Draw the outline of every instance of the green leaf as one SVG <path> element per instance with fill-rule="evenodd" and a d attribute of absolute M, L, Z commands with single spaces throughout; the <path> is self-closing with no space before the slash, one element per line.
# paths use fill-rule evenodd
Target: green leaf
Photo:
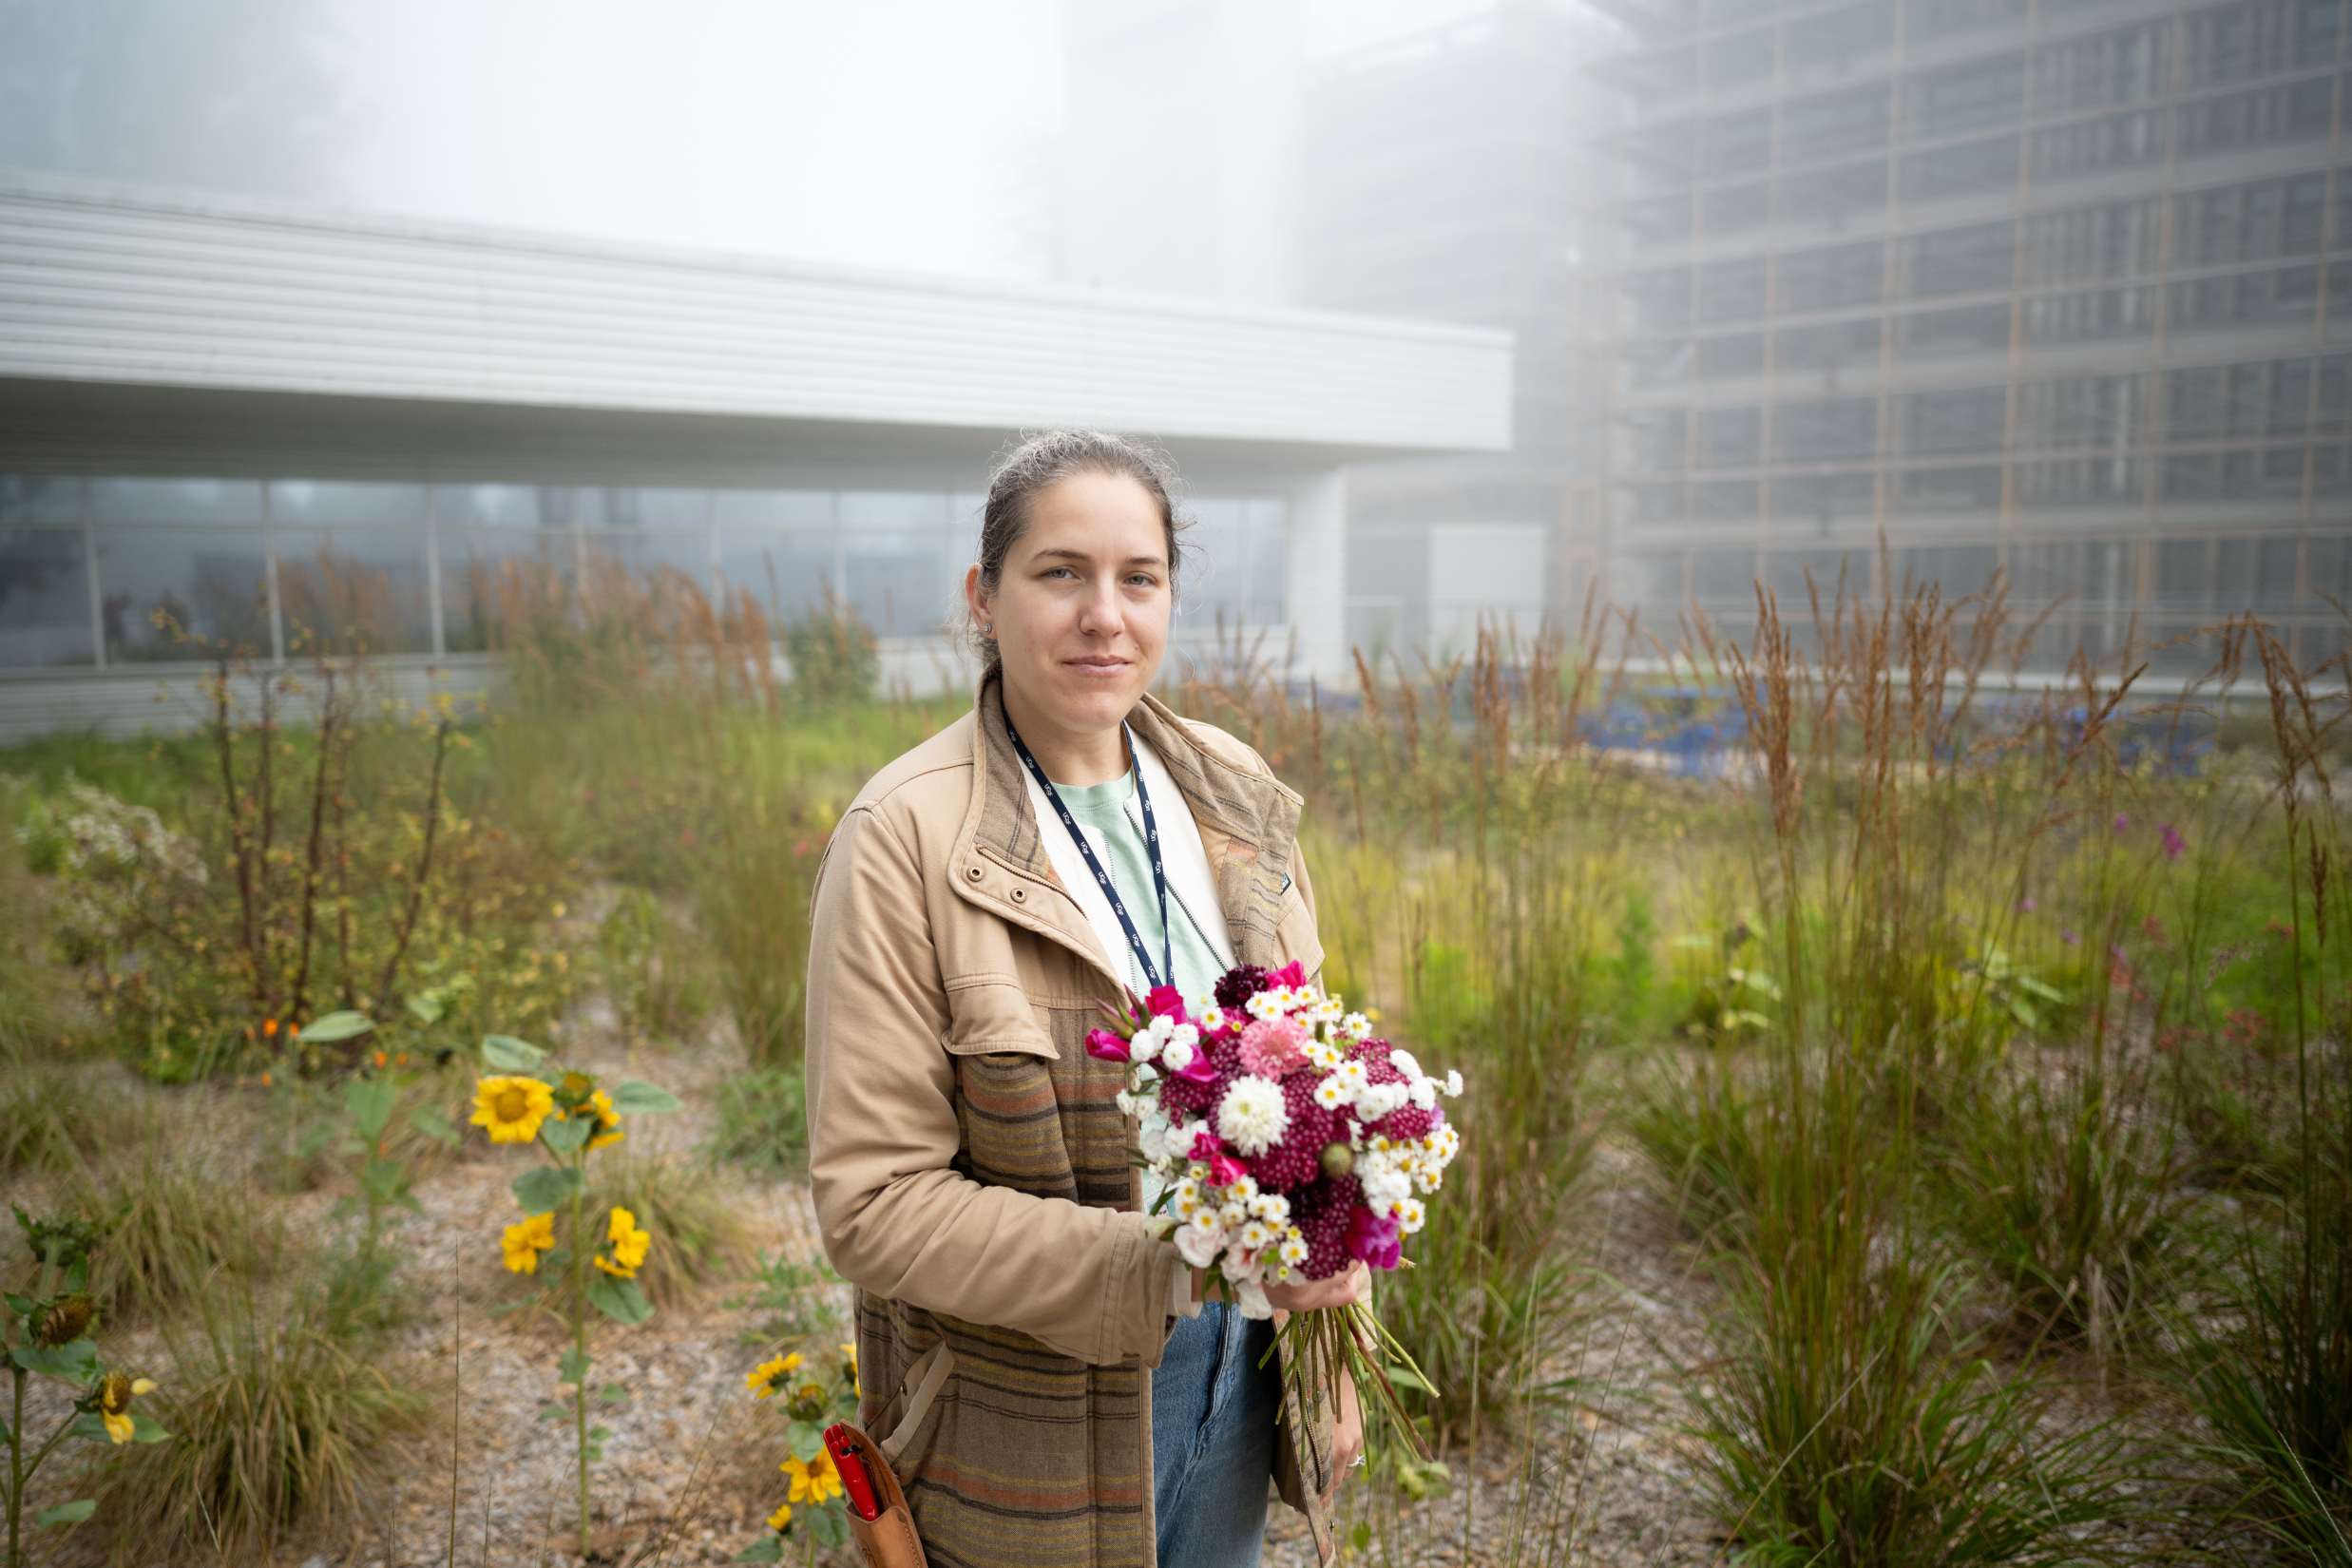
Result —
<path fill-rule="evenodd" d="M 593 1358 L 575 1346 L 566 1348 L 559 1361 L 559 1377 L 561 1382 L 567 1385 L 583 1384 L 586 1373 L 593 1363 Z"/>
<path fill-rule="evenodd" d="M 813 1460 L 823 1448 L 823 1433 L 814 1424 L 795 1419 L 789 1424 L 785 1435 L 788 1451 L 794 1457 L 806 1462 Z"/>
<path fill-rule="evenodd" d="M 406 998 L 405 1004 L 410 1014 L 420 1023 L 430 1026 L 440 1022 L 446 1011 L 446 1004 L 436 992 L 412 993 Z"/>
<path fill-rule="evenodd" d="M 43 1509 L 34 1515 L 33 1521 L 38 1528 L 86 1521 L 93 1514 L 97 1505 L 94 1499 L 85 1499 Z"/>
<path fill-rule="evenodd" d="M 635 1281 L 619 1279 L 600 1272 L 590 1284 L 587 1292 L 589 1302 L 607 1317 L 626 1325 L 641 1324 L 652 1316 L 653 1309 Z"/>
<path fill-rule="evenodd" d="M 163 1441 L 171 1434 L 158 1423 L 143 1413 L 133 1411 L 132 1416 L 134 1426 L 134 1442 L 140 1444 L 151 1444 Z"/>
<path fill-rule="evenodd" d="M 1372 1531 L 1368 1520 L 1358 1520 L 1350 1536 L 1351 1548 L 1360 1553 L 1368 1552 L 1372 1539 Z M 1699 939 L 1703 946 L 1705 939 Z"/>
<path fill-rule="evenodd" d="M 527 1214 L 551 1213 L 570 1198 L 581 1184 L 580 1174 L 569 1166 L 542 1165 L 526 1172 L 512 1182 L 511 1189 L 517 1200 Z"/>
<path fill-rule="evenodd" d="M 76 1416 L 67 1429 L 68 1435 L 79 1440 L 111 1446 L 111 1439 L 105 1427 L 101 1418 L 96 1412 L 85 1412 Z"/>
<path fill-rule="evenodd" d="M 539 1420 L 561 1420 L 569 1418 L 572 1412 L 569 1406 L 562 1403 L 550 1401 L 540 1407 Z"/>
<path fill-rule="evenodd" d="M 364 1138 L 372 1142 L 380 1137 L 391 1117 L 396 1099 L 392 1086 L 381 1079 L 355 1079 L 346 1084 L 343 1097 L 346 1114 Z"/>
<path fill-rule="evenodd" d="M 599 1403 L 608 1406 L 616 1406 L 627 1405 L 630 1397 L 629 1392 L 625 1386 L 618 1383 L 608 1383 L 601 1387 L 598 1393 Z"/>
<path fill-rule="evenodd" d="M 92 1341 L 83 1337 L 61 1347 L 51 1348 L 33 1345 L 21 1345 L 10 1348 L 10 1355 L 14 1364 L 29 1372 L 60 1379 L 77 1385 L 86 1384 L 96 1376 L 98 1368 L 97 1348 Z"/>
<path fill-rule="evenodd" d="M 680 1101 L 667 1091 L 641 1080 L 623 1079 L 611 1092 L 611 1101 L 616 1112 L 624 1115 L 674 1112 L 680 1108 Z"/>
<path fill-rule="evenodd" d="M 547 1055 L 544 1050 L 518 1038 L 500 1034 L 485 1036 L 480 1048 L 486 1062 L 494 1069 L 510 1073 L 534 1071 Z"/>
<path fill-rule="evenodd" d="M 611 1433 L 609 1428 L 600 1425 L 592 1426 L 588 1429 L 587 1436 L 591 1442 L 600 1444 L 609 1440 Z"/>
<path fill-rule="evenodd" d="M 328 1013 L 315 1020 L 296 1033 L 296 1040 L 308 1043 L 325 1043 L 345 1041 L 368 1033 L 376 1027 L 374 1022 L 362 1012 L 345 1009 Z"/>
<path fill-rule="evenodd" d="M 840 1508 L 830 1504 L 814 1511 L 811 1517 L 812 1531 L 819 1543 L 829 1548 L 836 1548 L 845 1544 L 850 1538 L 846 1519 Z"/>
<path fill-rule="evenodd" d="M 590 1120 L 579 1118 L 559 1120 L 551 1117 L 541 1125 L 540 1138 L 549 1150 L 559 1155 L 577 1153 L 586 1142 L 590 1132 Z"/>
<path fill-rule="evenodd" d="M 461 1135 L 444 1112 L 438 1107 L 419 1104 L 409 1111 L 409 1121 L 417 1132 L 448 1147 L 455 1148 L 462 1142 Z"/>
<path fill-rule="evenodd" d="M 783 1539 L 778 1535 L 771 1531 L 742 1550 L 731 1560 L 741 1563 L 763 1563 L 781 1562 L 783 1555 Z"/>
<path fill-rule="evenodd" d="M 361 1170 L 361 1180 L 364 1192 L 380 1202 L 399 1201 L 408 1184 L 407 1172 L 395 1161 L 379 1157 L 370 1159 Z"/>
<path fill-rule="evenodd" d="M 1409 1369 L 1399 1365 L 1386 1367 L 1386 1375 L 1391 1385 L 1399 1388 L 1414 1390 L 1433 1395 L 1436 1391 L 1431 1385 Z"/>

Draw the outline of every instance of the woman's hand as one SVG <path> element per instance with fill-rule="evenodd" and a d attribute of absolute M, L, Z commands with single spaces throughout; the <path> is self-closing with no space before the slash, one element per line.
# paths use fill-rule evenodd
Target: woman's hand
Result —
<path fill-rule="evenodd" d="M 1361 1461 L 1364 1450 L 1364 1435 L 1360 1405 L 1351 1376 L 1343 1368 L 1340 1374 L 1338 1405 L 1333 1427 L 1333 1465 L 1329 1485 L 1323 1494 L 1327 1506 L 1335 1495 L 1339 1485 Z"/>
<path fill-rule="evenodd" d="M 1317 1280 L 1266 1285 L 1265 1295 L 1275 1310 L 1291 1312 L 1340 1307 L 1359 1302 L 1368 1306 L 1370 1293 L 1370 1270 L 1365 1262 L 1357 1260 L 1344 1272 Z"/>

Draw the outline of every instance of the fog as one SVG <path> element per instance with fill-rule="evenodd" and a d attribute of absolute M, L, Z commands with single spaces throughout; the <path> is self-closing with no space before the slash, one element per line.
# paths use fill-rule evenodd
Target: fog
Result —
<path fill-rule="evenodd" d="M 850 6 L 691 0 L 656 7 L 618 0 L 6 0 L 0 16 L 0 167 L 86 175 L 176 188 L 227 191 L 380 213 L 547 229 L 613 239 L 985 277 L 1042 277 L 1053 272 L 1057 146 L 1067 93 L 1061 0 L 869 0 Z M 1476 9 L 1444 0 L 1315 0 L 1276 23 L 1288 70 Z M 1254 8 L 1281 20 L 1291 6 Z"/>

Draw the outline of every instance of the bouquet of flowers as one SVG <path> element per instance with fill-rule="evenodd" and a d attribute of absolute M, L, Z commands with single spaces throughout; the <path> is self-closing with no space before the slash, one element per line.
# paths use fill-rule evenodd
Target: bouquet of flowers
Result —
<path fill-rule="evenodd" d="M 1329 1277 L 1360 1260 L 1380 1271 L 1405 1266 L 1404 1245 L 1425 1222 L 1425 1197 L 1437 1190 L 1461 1143 L 1439 1100 L 1463 1091 L 1460 1072 L 1427 1075 L 1410 1054 L 1373 1035 L 1369 1018 L 1307 983 L 1300 965 L 1271 970 L 1245 965 L 1227 971 L 1209 994 L 1187 998 L 1166 985 L 1106 1014 L 1111 1025 L 1089 1031 L 1088 1054 L 1129 1068 L 1119 1104 L 1141 1122 L 1139 1159 L 1175 1221 L 1175 1245 L 1246 1317 L 1272 1317 L 1266 1285 Z M 1292 1315 L 1281 1333 L 1302 1337 L 1301 1375 L 1329 1387 L 1343 1366 L 1411 1434 L 1384 1362 L 1393 1362 L 1413 1386 L 1427 1386 L 1411 1359 L 1361 1303 Z"/>

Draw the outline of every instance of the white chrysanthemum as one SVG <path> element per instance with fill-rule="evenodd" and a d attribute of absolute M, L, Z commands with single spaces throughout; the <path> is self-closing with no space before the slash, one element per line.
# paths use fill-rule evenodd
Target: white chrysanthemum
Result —
<path fill-rule="evenodd" d="M 1185 1010 L 1192 1019 L 1199 1020 L 1214 1009 L 1214 989 L 1204 989 L 1184 998 Z"/>
<path fill-rule="evenodd" d="M 1239 1244 L 1244 1250 L 1254 1252 L 1268 1247 L 1274 1240 L 1274 1233 L 1261 1220 L 1250 1220 L 1243 1225 L 1238 1233 Z"/>
<path fill-rule="evenodd" d="M 1237 1202 L 1249 1208 L 1259 1195 L 1259 1188 L 1254 1178 L 1245 1173 L 1227 1185 L 1223 1193 L 1225 1201 Z"/>
<path fill-rule="evenodd" d="M 1267 1021 L 1281 1015 L 1284 1010 L 1279 1002 L 1277 988 L 1257 993 L 1249 999 L 1245 1005 L 1252 1017 L 1260 1021 Z"/>
<path fill-rule="evenodd" d="M 1328 1043 L 1317 1042 L 1310 1044 L 1306 1049 L 1310 1062 L 1321 1072 L 1329 1073 L 1346 1060 L 1346 1053 L 1340 1048 Z"/>
<path fill-rule="evenodd" d="M 1196 1054 L 1192 1043 L 1170 1040 L 1162 1047 L 1159 1060 L 1170 1074 L 1180 1073 L 1190 1065 Z"/>
<path fill-rule="evenodd" d="M 1192 1266 L 1205 1268 L 1214 1261 L 1225 1241 L 1224 1230 L 1215 1211 L 1205 1208 L 1196 1209 L 1176 1231 L 1174 1239 L 1180 1255 Z"/>
<path fill-rule="evenodd" d="M 1443 1091 L 1448 1098 L 1459 1097 L 1463 1091 L 1463 1082 L 1459 1069 L 1449 1069 L 1444 1081 Z"/>
<path fill-rule="evenodd" d="M 1425 1147 L 1433 1159 L 1442 1167 L 1450 1163 L 1460 1150 L 1460 1135 L 1454 1126 L 1449 1122 L 1433 1130 L 1424 1140 Z"/>
<path fill-rule="evenodd" d="M 1199 1049 L 1200 1032 L 1196 1026 L 1188 1023 L 1176 1024 L 1169 1034 L 1167 1044 L 1181 1044 L 1196 1053 Z"/>
<path fill-rule="evenodd" d="M 1285 1264 L 1294 1267 L 1303 1265 L 1310 1253 L 1310 1247 L 1300 1233 L 1293 1229 L 1277 1246 L 1277 1255 Z"/>
<path fill-rule="evenodd" d="M 1347 1013 L 1340 1026 L 1346 1034 L 1358 1041 L 1368 1038 L 1371 1033 L 1371 1023 L 1367 1016 L 1360 1011 Z"/>
<path fill-rule="evenodd" d="M 1371 1122 L 1380 1120 L 1404 1103 L 1405 1091 L 1403 1085 L 1388 1083 L 1367 1083 L 1357 1094 L 1354 1100 L 1355 1114 L 1360 1120 Z"/>
<path fill-rule="evenodd" d="M 1257 1156 L 1281 1139 L 1288 1128 L 1288 1113 L 1279 1085 L 1252 1075 L 1237 1079 L 1227 1090 L 1218 1106 L 1216 1127 L 1223 1140 L 1245 1156 Z"/>
<path fill-rule="evenodd" d="M 1404 1079 L 1409 1081 L 1424 1076 L 1417 1059 L 1405 1049 L 1392 1046 L 1389 1055 L 1390 1063 Z"/>
<path fill-rule="evenodd" d="M 1287 1227 L 1291 1218 L 1290 1202 L 1286 1195 L 1279 1194 L 1259 1193 L 1249 1201 L 1249 1209 L 1253 1216 L 1278 1228 Z"/>
<path fill-rule="evenodd" d="M 1136 1097 L 1123 1089 L 1115 1096 L 1115 1102 L 1123 1117 L 1137 1115 L 1138 1103 Z"/>
<path fill-rule="evenodd" d="M 1198 1019 L 1198 1030 L 1209 1035 L 1222 1032 L 1229 1023 L 1223 1008 L 1215 1005 L 1210 1005 L 1195 1015 Z"/>
<path fill-rule="evenodd" d="M 1248 1222 L 1247 1209 L 1241 1204 L 1227 1201 L 1221 1203 L 1216 1211 L 1221 1227 L 1230 1234 Z"/>
<path fill-rule="evenodd" d="M 1315 1085 L 1313 1097 L 1318 1105 L 1327 1110 L 1336 1110 L 1348 1102 L 1349 1097 L 1345 1082 L 1335 1076 L 1326 1076 Z"/>
<path fill-rule="evenodd" d="M 1331 1070 L 1330 1079 L 1345 1085 L 1345 1097 L 1352 1100 L 1369 1082 L 1367 1069 L 1362 1061 L 1349 1059 L 1341 1062 Z"/>
<path fill-rule="evenodd" d="M 1425 1221 L 1426 1213 L 1425 1205 L 1415 1198 L 1406 1197 L 1398 1201 L 1395 1207 L 1395 1213 L 1401 1232 L 1405 1234 L 1416 1233 L 1422 1229 Z"/>

